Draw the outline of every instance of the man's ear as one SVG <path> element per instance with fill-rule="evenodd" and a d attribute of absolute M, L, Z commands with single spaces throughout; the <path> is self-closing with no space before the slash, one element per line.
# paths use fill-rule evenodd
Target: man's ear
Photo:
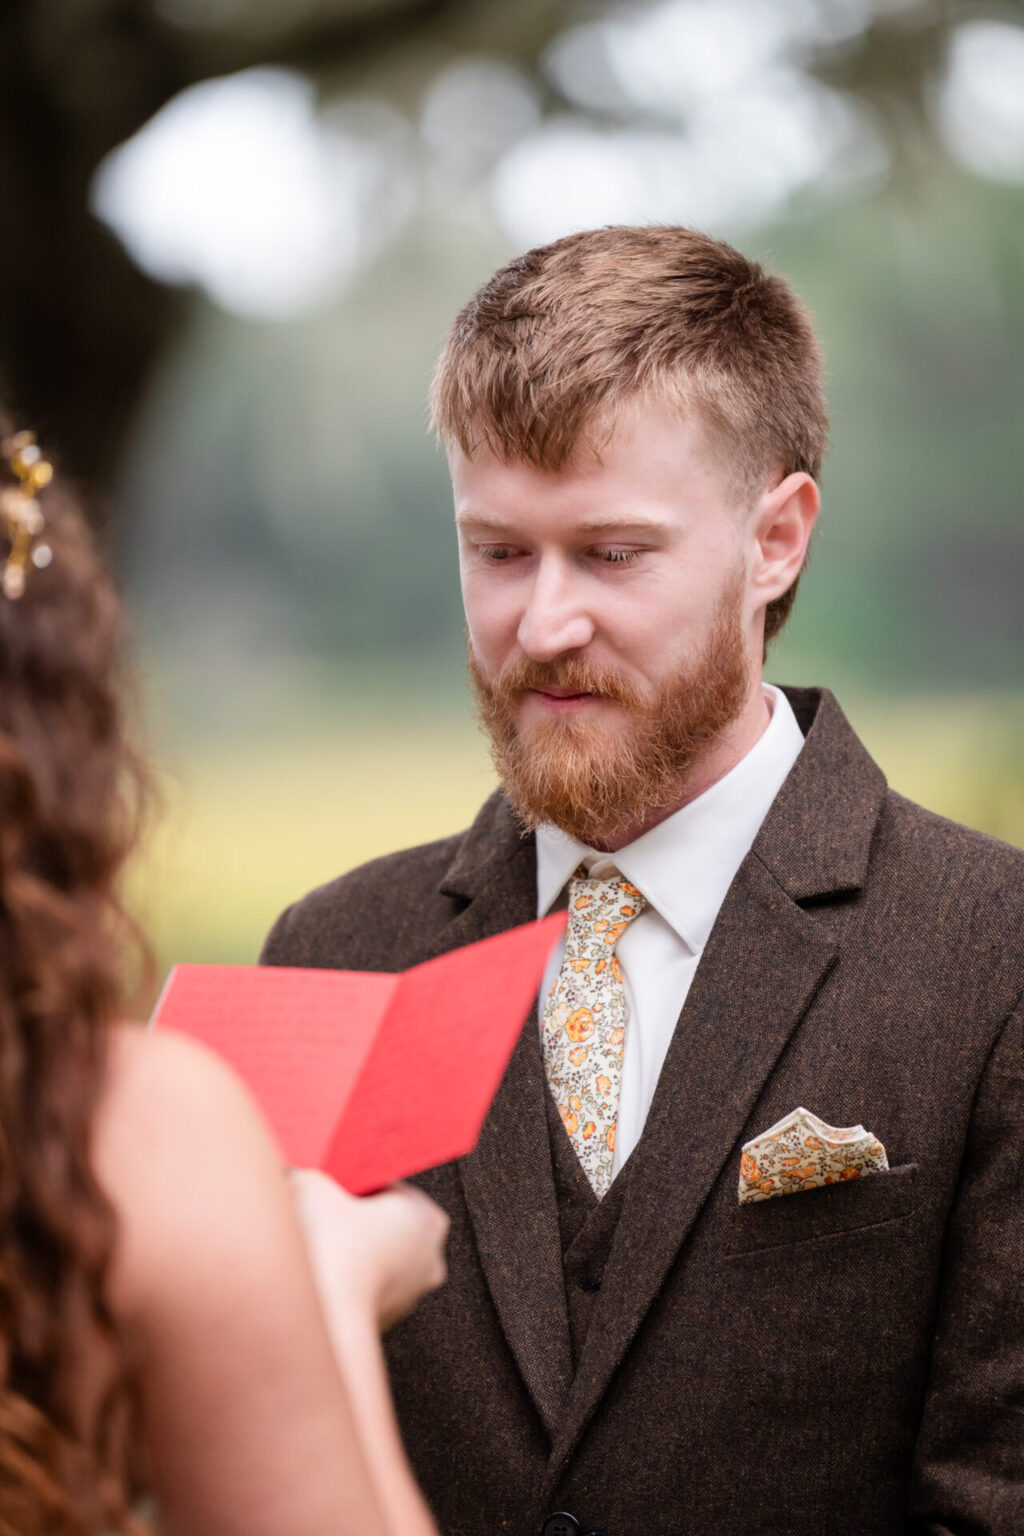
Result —
<path fill-rule="evenodd" d="M 776 485 L 762 495 L 755 509 L 750 532 L 754 543 L 754 562 L 751 577 L 751 589 L 759 604 L 766 605 L 789 589 L 801 572 L 820 506 L 820 494 L 816 481 L 805 472 L 796 472 L 786 476 Z"/>

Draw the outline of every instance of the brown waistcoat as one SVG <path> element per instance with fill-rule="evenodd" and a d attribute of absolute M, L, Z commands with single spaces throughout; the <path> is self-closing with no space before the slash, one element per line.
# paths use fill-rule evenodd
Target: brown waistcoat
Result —
<path fill-rule="evenodd" d="M 603 1199 L 599 1201 L 584 1173 L 563 1126 L 552 1097 L 548 1093 L 546 1106 L 555 1195 L 557 1207 L 573 1372 L 581 1358 L 606 1267 L 610 1256 L 629 1174 L 628 1160 Z"/>

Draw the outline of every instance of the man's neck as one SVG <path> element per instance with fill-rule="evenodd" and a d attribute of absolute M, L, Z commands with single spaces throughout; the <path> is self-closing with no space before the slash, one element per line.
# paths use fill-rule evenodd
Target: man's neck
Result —
<path fill-rule="evenodd" d="M 594 845 L 597 851 L 612 853 L 619 851 L 696 799 L 729 773 L 751 751 L 767 730 L 772 714 L 771 706 L 759 679 L 758 684 L 739 715 L 714 741 L 705 753 L 696 760 L 687 778 L 683 794 L 671 805 L 634 824 L 613 840 Z"/>

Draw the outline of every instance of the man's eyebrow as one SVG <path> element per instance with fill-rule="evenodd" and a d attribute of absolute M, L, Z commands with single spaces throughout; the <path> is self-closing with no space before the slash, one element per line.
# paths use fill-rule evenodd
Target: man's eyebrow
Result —
<path fill-rule="evenodd" d="M 638 518 L 617 518 L 582 519 L 571 524 L 566 531 L 576 535 L 592 537 L 600 535 L 660 535 L 670 530 L 670 522 L 652 517 Z M 513 535 L 518 527 L 514 520 L 472 512 L 456 513 L 456 521 L 461 530 Z"/>
<path fill-rule="evenodd" d="M 495 532 L 499 531 L 505 527 L 501 520 L 481 513 L 456 511 L 456 522 L 462 528 Z"/>
<path fill-rule="evenodd" d="M 640 534 L 660 534 L 669 530 L 670 524 L 665 520 L 652 517 L 625 517 L 620 519 L 610 518 L 580 520 L 574 527 L 578 532 L 589 535 L 625 533 Z"/>

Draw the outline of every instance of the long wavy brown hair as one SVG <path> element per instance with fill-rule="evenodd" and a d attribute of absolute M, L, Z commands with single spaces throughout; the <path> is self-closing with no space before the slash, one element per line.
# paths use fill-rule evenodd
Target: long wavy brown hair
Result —
<path fill-rule="evenodd" d="M 57 480 L 39 496 L 52 563 L 40 570 L 29 565 L 24 593 L 15 601 L 0 594 L 0 1536 L 79 1536 L 139 1529 L 131 1522 L 133 1411 L 130 1366 L 105 1294 L 116 1231 L 115 1214 L 93 1175 L 90 1136 L 104 1082 L 107 1032 L 120 1011 L 131 930 L 117 896 L 120 872 L 137 836 L 146 778 L 126 741 L 120 672 L 121 622 L 119 603 L 73 494 Z M 82 1392 L 84 1361 L 110 1362 L 98 1391 Z M 15 483 L 7 460 L 0 457 L 0 487 Z M 0 562 L 9 551 L 0 524 Z M 0 412 L 0 439 L 11 428 Z"/>

